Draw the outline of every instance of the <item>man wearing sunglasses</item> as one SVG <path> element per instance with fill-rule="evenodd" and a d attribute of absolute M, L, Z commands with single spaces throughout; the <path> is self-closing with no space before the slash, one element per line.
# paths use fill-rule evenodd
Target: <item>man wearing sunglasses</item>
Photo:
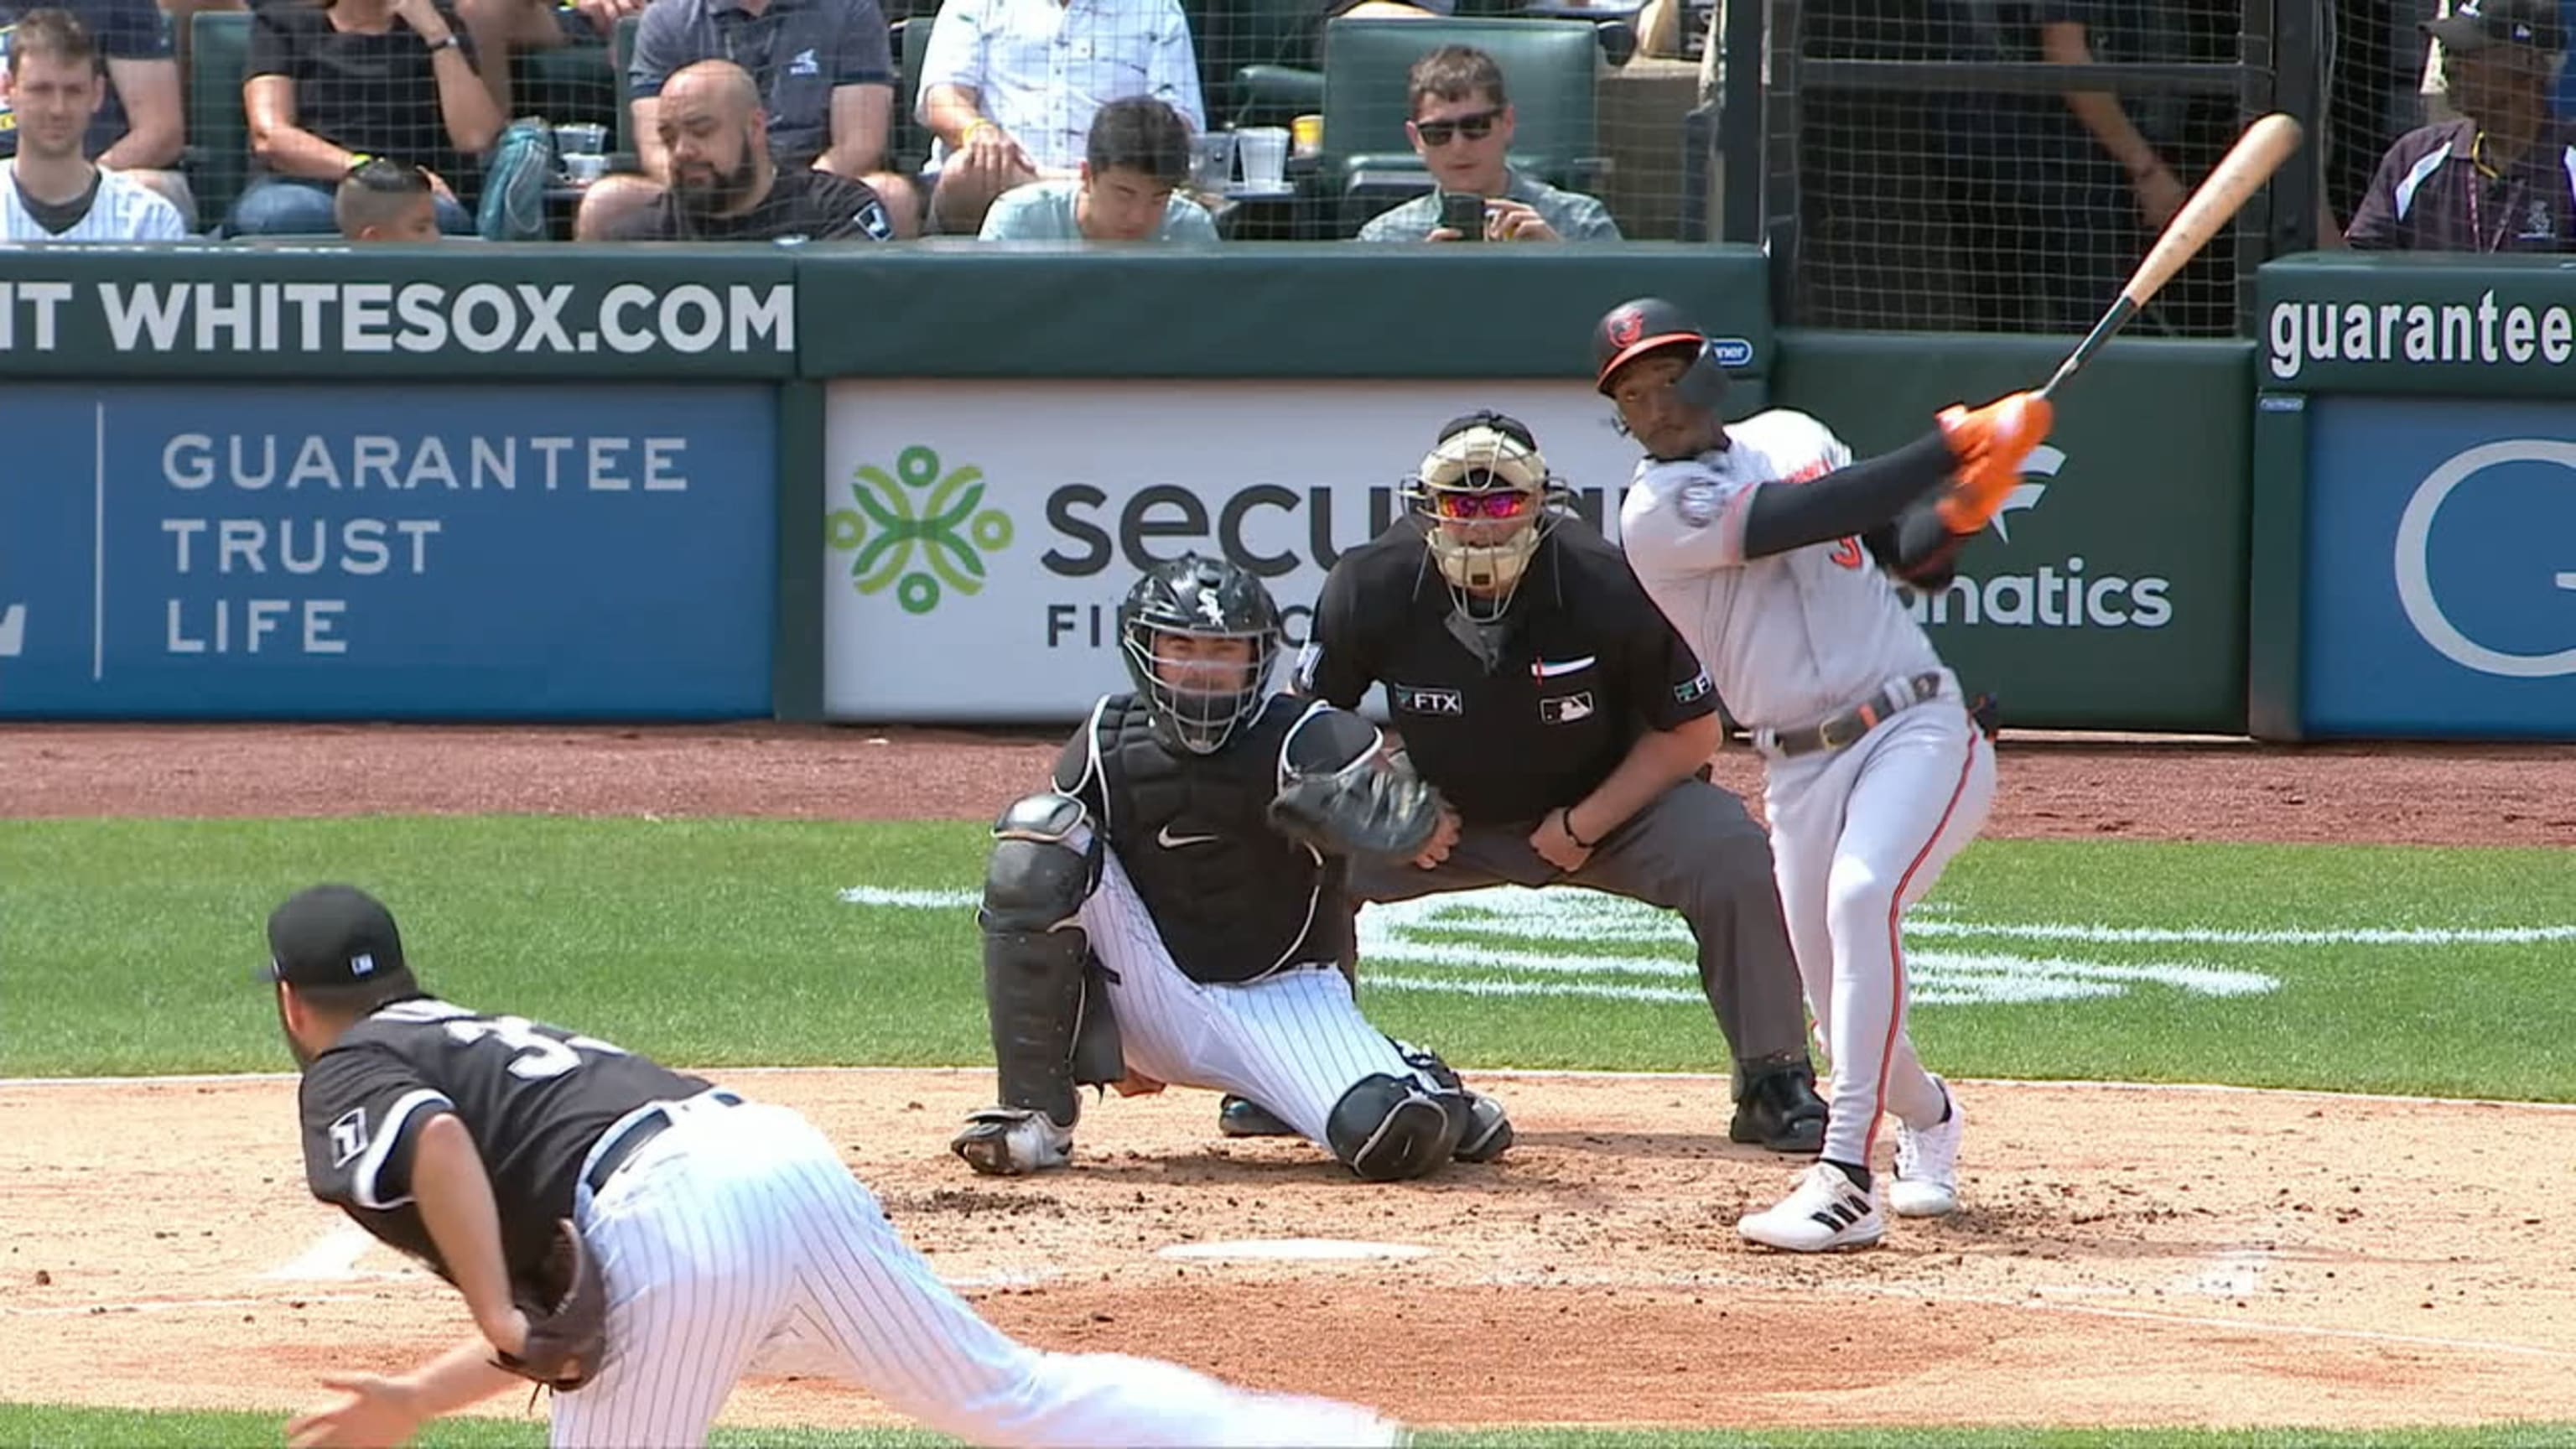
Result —
<path fill-rule="evenodd" d="M 1410 515 L 1337 561 L 1326 578 L 1293 687 L 1348 711 L 1381 684 L 1402 753 L 1449 807 L 1431 842 L 1410 860 L 1354 861 L 1348 884 L 1352 901 L 1392 901 L 1493 886 L 1581 885 L 1681 913 L 1697 941 L 1700 982 L 1737 1066 L 1731 1139 L 1811 1156 L 1823 1141 L 1826 1111 L 1815 1090 L 1796 966 L 1773 886 L 1768 844 L 1738 799 L 1704 778 L 1718 742 L 1717 700 L 1697 658 L 1634 581 L 1617 548 L 1564 507 L 1565 492 L 1521 421 L 1486 411 L 1451 421 L 1406 487 Z M 1221 1108 L 1221 1130 L 1237 1136 L 1275 1135 L 1267 1111 L 1233 1100 Z"/>
<path fill-rule="evenodd" d="M 1368 220 L 1357 235 L 1361 241 L 1617 241 L 1621 234 L 1607 210 L 1594 198 L 1558 189 L 1515 171 L 1507 162 L 1516 122 L 1500 68 L 1490 53 L 1468 46 L 1450 44 L 1431 51 L 1414 64 L 1408 78 L 1408 136 L 1435 181 L 1434 189 Z M 1452 196 L 1481 199 L 1482 230 L 1472 235 L 1442 221 Z"/>

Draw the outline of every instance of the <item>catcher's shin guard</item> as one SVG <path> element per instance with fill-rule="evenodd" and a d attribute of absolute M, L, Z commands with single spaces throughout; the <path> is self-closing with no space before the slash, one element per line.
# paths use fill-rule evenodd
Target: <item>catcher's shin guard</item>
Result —
<path fill-rule="evenodd" d="M 1087 939 L 1077 915 L 1094 882 L 1089 855 L 1069 842 L 1085 816 L 1080 802 L 1051 792 L 1016 801 L 997 822 L 979 922 L 983 930 L 985 985 L 1002 1108 L 1042 1111 L 1056 1126 L 1070 1130 L 1079 1114 L 1072 1065 L 1084 1007 Z"/>

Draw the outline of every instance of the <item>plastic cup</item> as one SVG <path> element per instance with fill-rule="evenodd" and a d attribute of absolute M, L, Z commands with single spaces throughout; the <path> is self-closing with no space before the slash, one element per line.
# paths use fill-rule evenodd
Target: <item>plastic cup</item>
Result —
<path fill-rule="evenodd" d="M 1320 153 L 1323 133 L 1323 118 L 1319 113 L 1294 116 L 1291 128 L 1293 152 L 1300 157 L 1311 157 Z"/>
<path fill-rule="evenodd" d="M 1285 187 L 1285 167 L 1291 134 L 1287 128 L 1261 127 L 1236 131 L 1236 148 L 1241 164 L 1242 183 L 1246 188 L 1256 190 L 1279 190 Z"/>

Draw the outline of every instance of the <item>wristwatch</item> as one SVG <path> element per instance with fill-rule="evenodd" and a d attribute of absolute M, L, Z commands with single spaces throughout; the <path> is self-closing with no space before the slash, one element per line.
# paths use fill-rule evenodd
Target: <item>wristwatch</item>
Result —
<path fill-rule="evenodd" d="M 434 55 L 439 50 L 452 48 L 461 50 L 462 44 L 461 35 L 451 31 L 438 40 L 427 42 L 426 48 Z"/>

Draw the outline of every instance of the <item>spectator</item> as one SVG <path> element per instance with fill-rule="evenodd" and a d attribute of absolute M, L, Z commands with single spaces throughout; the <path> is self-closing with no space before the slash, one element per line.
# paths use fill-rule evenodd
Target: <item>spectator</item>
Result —
<path fill-rule="evenodd" d="M 379 158 L 363 158 L 339 184 L 333 205 L 339 234 L 346 240 L 364 243 L 414 243 L 435 241 L 439 237 L 431 178 L 423 169 Z"/>
<path fill-rule="evenodd" d="M 335 0 L 326 6 L 306 0 L 270 0 L 255 7 L 244 93 L 253 153 L 262 173 L 235 203 L 229 229 L 238 235 L 334 232 L 334 190 L 362 154 L 426 168 L 441 231 L 470 234 L 475 225 L 462 200 L 479 184 L 479 158 L 499 137 L 503 120 L 476 73 L 470 44 L 458 28 L 450 0 Z"/>
<path fill-rule="evenodd" d="M 2384 156 L 2345 236 L 2356 249 L 2492 252 L 2556 252 L 2569 250 L 2576 221 L 2576 128 L 2551 116 L 2551 95 L 2564 60 L 2566 30 L 2556 0 L 2466 0 L 2445 17 L 2423 26 L 2441 45 L 2448 99 L 2460 118 L 2419 128 L 2400 138 Z"/>
<path fill-rule="evenodd" d="M 1213 242 L 1219 239 L 1209 212 L 1180 189 L 1190 174 L 1192 137 L 1187 122 L 1167 104 L 1151 97 L 1137 96 L 1111 102 L 1096 115 L 1087 140 L 1087 155 L 1077 179 L 1032 182 L 1005 193 L 987 212 L 979 238 L 989 241 L 1154 241 Z"/>
<path fill-rule="evenodd" d="M 950 235 L 975 235 L 994 198 L 1021 184 L 1076 176 L 1094 116 L 1104 104 L 1133 95 L 1149 95 L 1172 106 L 1200 133 L 1206 125 L 1190 28 L 1177 0 L 1106 0 L 1076 5 L 1053 0 L 942 0 L 924 56 L 916 114 L 937 140 L 924 176 L 933 182 L 932 223 Z"/>
<path fill-rule="evenodd" d="M 655 116 L 671 179 L 664 188 L 637 177 L 604 178 L 584 199 L 576 233 L 581 240 L 771 241 L 893 240 L 897 230 L 881 198 L 866 183 L 809 167 L 782 167 L 776 159 L 756 83 L 744 68 L 722 59 L 692 63 L 671 76 L 661 92 Z"/>
<path fill-rule="evenodd" d="M 106 83 L 103 100 L 84 137 L 84 153 L 101 167 L 121 172 L 168 198 L 186 222 L 194 224 L 195 203 L 186 178 L 178 169 L 185 141 L 179 72 L 165 18 L 150 0 L 62 0 L 50 7 L 69 13 L 82 24 L 105 59 Z M 35 9 L 12 0 L 0 0 L 0 58 L 9 54 L 11 28 Z M 0 159 L 16 153 L 16 133 L 6 84 L 0 84 Z"/>
<path fill-rule="evenodd" d="M 529 0 L 456 0 L 457 9 L 474 52 L 480 59 L 479 70 L 498 113 L 506 118 L 514 113 L 510 64 L 513 53 L 558 49 L 574 45 L 608 46 L 620 19 L 645 12 L 645 0 Z"/>
<path fill-rule="evenodd" d="M 0 241 L 124 242 L 183 239 L 188 227 L 170 202 L 131 176 L 95 164 L 85 155 L 86 134 L 108 91 L 96 43 L 77 19 L 63 10 L 35 10 L 20 18 L 10 38 L 5 71 L 16 108 L 17 154 L 0 163 Z"/>
<path fill-rule="evenodd" d="M 1474 47 L 1449 45 L 1430 51 L 1414 64 L 1408 76 L 1408 136 L 1434 179 L 1436 189 L 1371 218 L 1357 234 L 1361 241 L 1460 241 L 1460 233 L 1440 224 L 1444 195 L 1471 195 L 1483 198 L 1485 239 L 1507 241 L 1617 241 L 1621 234 L 1605 207 L 1592 197 L 1557 189 L 1511 169 L 1507 156 L 1517 120 L 1494 57 Z"/>
<path fill-rule="evenodd" d="M 684 66 L 711 59 L 729 60 L 752 76 L 767 124 L 773 158 L 780 168 L 812 168 L 865 184 L 880 197 L 904 237 L 917 233 L 921 205 L 910 182 L 886 169 L 895 81 L 887 21 L 877 0 L 662 0 L 645 8 L 630 65 L 634 130 L 642 170 L 658 183 L 670 180 L 657 114 L 668 78 Z"/>
<path fill-rule="evenodd" d="M 2089 90 L 1997 98 L 1985 161 L 1990 193 L 1961 213 L 1984 244 L 1971 249 L 1979 311 L 1968 325 L 1996 331 L 2083 332 L 2115 296 L 2138 260 L 2241 127 L 2232 101 L 2171 92 L 2144 94 Z M 2005 59 L 2061 64 L 2233 62 L 2241 16 L 2208 6 L 2134 6 L 2103 0 L 2005 0 L 1999 13 Z M 2141 320 L 2145 330 L 2222 336 L 2233 332 L 2232 250 L 2213 244 L 2192 260 Z"/>

